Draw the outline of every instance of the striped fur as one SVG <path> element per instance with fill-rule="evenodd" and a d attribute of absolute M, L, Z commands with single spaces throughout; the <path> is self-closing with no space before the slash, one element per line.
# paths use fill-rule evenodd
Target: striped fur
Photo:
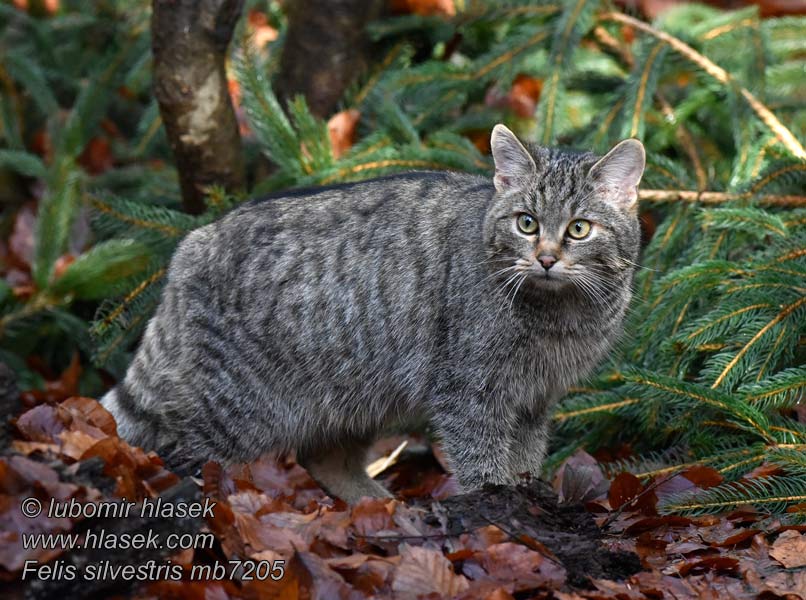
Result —
<path fill-rule="evenodd" d="M 154 448 L 173 443 L 184 456 L 243 462 L 270 451 L 294 452 L 324 488 L 348 501 L 385 492 L 362 471 L 366 448 L 383 430 L 427 419 L 439 435 L 461 485 L 469 490 L 485 482 L 513 482 L 521 472 L 538 473 L 546 446 L 548 411 L 569 386 L 588 374 L 616 340 L 629 299 L 633 267 L 640 246 L 636 208 L 616 186 L 590 172 L 596 156 L 532 149 L 517 178 L 491 180 L 466 174 L 422 172 L 326 188 L 299 191 L 247 203 L 216 222 L 190 233 L 175 252 L 161 301 L 124 380 L 102 400 L 118 420 L 121 435 L 132 442 Z M 542 268 L 535 264 L 535 244 L 557 242 L 559 265 L 584 271 L 587 283 L 547 282 Z M 596 222 L 594 239 L 574 243 L 557 236 L 574 216 Z M 527 239 L 513 226 L 516 213 L 533 213 L 541 225 L 540 239 Z M 497 140 L 496 169 L 503 174 L 510 156 L 501 154 L 501 144 L 512 144 L 513 137 Z M 516 258 L 532 265 L 509 281 Z"/>

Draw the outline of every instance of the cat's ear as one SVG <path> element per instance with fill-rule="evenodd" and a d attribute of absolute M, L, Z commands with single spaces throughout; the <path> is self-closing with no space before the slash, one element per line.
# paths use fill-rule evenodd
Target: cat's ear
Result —
<path fill-rule="evenodd" d="M 512 189 L 534 174 L 536 168 L 534 160 L 524 146 L 517 138 L 512 131 L 502 124 L 497 124 L 493 129 L 490 143 L 495 166 L 494 185 L 499 193 Z"/>
<path fill-rule="evenodd" d="M 615 201 L 629 208 L 633 207 L 637 201 L 637 187 L 641 179 L 645 166 L 645 149 L 639 140 L 630 138 L 622 141 L 613 148 L 590 169 L 589 177 L 600 190 Z"/>

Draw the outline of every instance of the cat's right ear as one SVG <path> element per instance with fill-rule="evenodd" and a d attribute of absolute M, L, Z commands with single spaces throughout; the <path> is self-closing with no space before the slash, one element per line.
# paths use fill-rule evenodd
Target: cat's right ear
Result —
<path fill-rule="evenodd" d="M 589 172 L 589 176 L 595 183 L 602 193 L 628 208 L 634 208 L 638 198 L 637 187 L 641 179 L 646 163 L 646 157 L 644 147 L 639 140 L 631 138 L 621 141 L 593 166 Z"/>
<path fill-rule="evenodd" d="M 493 129 L 491 136 L 491 149 L 495 166 L 494 185 L 499 194 L 517 187 L 522 187 L 523 181 L 528 181 L 529 177 L 535 173 L 536 168 L 534 160 L 524 146 L 517 138 L 512 131 L 502 124 L 497 124 Z"/>

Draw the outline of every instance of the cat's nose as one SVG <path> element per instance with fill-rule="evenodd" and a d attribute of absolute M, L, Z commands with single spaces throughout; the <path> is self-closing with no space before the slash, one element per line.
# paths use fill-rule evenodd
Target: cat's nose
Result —
<path fill-rule="evenodd" d="M 542 265 L 545 270 L 549 270 L 557 261 L 556 257 L 551 255 L 542 255 L 537 257 L 538 262 Z"/>

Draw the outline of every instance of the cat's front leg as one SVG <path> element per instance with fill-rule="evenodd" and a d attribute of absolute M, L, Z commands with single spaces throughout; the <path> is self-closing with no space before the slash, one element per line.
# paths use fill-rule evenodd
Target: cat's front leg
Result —
<path fill-rule="evenodd" d="M 548 410 L 535 410 L 525 411 L 519 415 L 515 431 L 512 452 L 511 472 L 516 479 L 522 481 L 522 475 L 528 473 L 533 479 L 540 476 L 548 444 L 550 415 Z"/>
<path fill-rule="evenodd" d="M 509 484 L 513 483 L 511 467 L 512 458 L 511 453 L 514 430 L 514 420 L 500 404 L 477 399 L 469 400 L 463 397 L 455 397 L 448 400 L 442 399 L 433 418 L 433 424 L 441 438 L 442 446 L 460 486 L 465 491 L 476 489 L 486 483 Z"/>

